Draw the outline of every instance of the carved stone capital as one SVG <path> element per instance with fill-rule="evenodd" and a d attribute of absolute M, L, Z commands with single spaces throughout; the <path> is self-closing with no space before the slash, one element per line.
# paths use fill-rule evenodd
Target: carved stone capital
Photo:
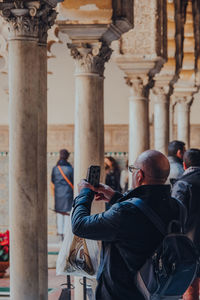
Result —
<path fill-rule="evenodd" d="M 9 39 L 23 39 L 21 38 L 28 39 L 37 39 L 38 35 L 38 19 L 33 18 L 23 15 L 25 16 L 17 16 L 16 18 L 8 19 L 9 25 L 9 30 L 10 34 L 9 35 Z"/>
<path fill-rule="evenodd" d="M 176 102 L 176 103 L 178 106 L 178 110 L 181 111 L 185 111 L 189 112 L 190 110 L 190 108 L 193 102 L 194 98 L 191 94 L 191 96 L 188 95 L 188 96 L 181 97 L 181 98 L 177 96 L 174 96 L 174 98 Z"/>
<path fill-rule="evenodd" d="M 148 100 L 147 99 L 147 86 L 145 84 L 145 80 L 138 76 L 139 77 L 135 76 L 137 77 L 125 77 L 126 83 L 130 88 L 131 86 L 131 94 L 134 99 Z"/>
<path fill-rule="evenodd" d="M 169 101 L 169 88 L 170 90 L 169 86 L 155 86 L 152 90 L 155 97 L 154 98 L 154 103 L 168 103 Z"/>
<path fill-rule="evenodd" d="M 9 25 L 9 40 L 15 39 L 22 40 L 38 40 L 42 43 L 47 41 L 47 31 L 53 24 L 55 20 L 57 14 L 53 7 L 47 3 L 40 1 L 38 1 L 12 0 L 14 1 L 0 3 L 0 10 L 2 10 L 2 16 L 5 18 Z"/>
<path fill-rule="evenodd" d="M 39 19 L 39 43 L 41 44 L 45 44 L 46 46 L 47 40 L 47 33 L 50 28 L 54 25 L 57 16 L 57 12 L 46 5 L 40 18 Z"/>
<path fill-rule="evenodd" d="M 71 55 L 75 60 L 76 70 L 76 74 L 91 73 L 95 73 L 101 76 L 103 76 L 105 67 L 105 63 L 110 59 L 112 52 L 112 51 L 106 43 L 101 42 L 97 42 L 95 43 L 91 43 L 67 44 L 69 49 L 71 50 Z"/>

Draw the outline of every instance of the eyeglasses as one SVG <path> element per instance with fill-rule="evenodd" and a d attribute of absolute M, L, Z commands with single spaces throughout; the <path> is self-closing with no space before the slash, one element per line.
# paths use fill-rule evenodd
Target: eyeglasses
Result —
<path fill-rule="evenodd" d="M 134 170 L 141 170 L 141 168 L 137 167 L 133 166 L 135 165 L 131 165 L 127 167 L 129 168 L 128 169 L 132 174 Z"/>

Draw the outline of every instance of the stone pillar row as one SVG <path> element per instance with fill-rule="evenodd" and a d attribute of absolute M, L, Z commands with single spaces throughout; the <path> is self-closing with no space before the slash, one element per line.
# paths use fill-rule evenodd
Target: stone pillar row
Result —
<path fill-rule="evenodd" d="M 152 88 L 155 96 L 154 103 L 154 145 L 156 149 L 162 152 L 167 155 L 167 151 L 169 140 L 173 140 L 175 138 L 174 131 L 174 115 L 175 107 L 176 105 L 177 119 L 177 140 L 180 140 L 186 143 L 186 148 L 190 148 L 190 110 L 193 100 L 193 93 L 189 93 L 185 96 L 173 95 L 172 93 L 171 100 L 170 104 L 169 90 L 168 86 L 158 87 Z"/>
<path fill-rule="evenodd" d="M 48 294 L 47 238 L 47 163 L 46 159 L 47 145 L 47 49 L 47 31 L 54 22 L 56 15 L 54 7 L 42 1 L 29 2 L 25 1 L 9 2 L 1 3 L 0 8 L 4 17 L 9 22 L 9 94 L 10 98 L 9 103 L 10 146 L 9 179 L 10 234 L 10 284 L 11 292 L 10 299 L 15 300 L 48 300 Z"/>
<path fill-rule="evenodd" d="M 159 83 L 153 87 L 154 102 L 154 148 L 159 151 L 167 155 L 169 141 L 175 139 L 173 126 L 174 124 L 174 108 L 177 107 L 177 139 L 185 142 L 188 149 L 190 146 L 190 110 L 193 99 L 193 93 L 188 92 L 186 96 L 171 95 L 170 94 L 170 85 L 163 82 L 163 84 Z M 149 104 L 148 95 L 148 85 L 145 85 L 146 80 L 146 76 L 129 76 L 126 78 L 126 82 L 130 88 L 131 95 L 129 99 L 129 163 L 135 163 L 134 162 L 138 155 L 149 148 L 149 112 L 148 108 Z M 170 100 L 170 96 L 171 96 L 171 103 Z"/>

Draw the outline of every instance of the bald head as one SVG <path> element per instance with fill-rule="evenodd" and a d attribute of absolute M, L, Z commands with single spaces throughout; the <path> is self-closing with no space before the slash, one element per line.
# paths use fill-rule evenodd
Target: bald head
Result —
<path fill-rule="evenodd" d="M 164 184 L 167 179 L 169 175 L 170 167 L 167 157 L 160 152 L 155 150 L 148 150 L 139 155 L 134 165 L 142 170 L 143 176 L 143 184 Z"/>

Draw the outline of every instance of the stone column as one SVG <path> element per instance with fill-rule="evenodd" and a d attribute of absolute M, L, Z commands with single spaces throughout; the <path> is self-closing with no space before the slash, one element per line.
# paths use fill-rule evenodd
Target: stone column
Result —
<path fill-rule="evenodd" d="M 167 155 L 168 150 L 169 136 L 169 106 L 168 87 L 164 88 L 165 87 L 154 87 L 153 92 L 155 97 L 154 104 L 154 146 L 156 150 L 160 151 L 164 154 Z"/>
<path fill-rule="evenodd" d="M 170 100 L 169 112 L 170 127 L 169 125 L 170 129 L 170 134 L 169 138 L 170 142 L 174 140 L 174 115 L 175 111 L 176 101 L 175 102 L 173 98 L 171 99 Z"/>
<path fill-rule="evenodd" d="M 80 179 L 85 178 L 89 165 L 96 164 L 101 166 L 103 173 L 104 165 L 104 79 L 103 75 L 105 62 L 108 61 L 112 52 L 108 46 L 100 42 L 93 44 L 81 44 L 81 46 L 69 45 L 71 49 L 71 54 L 75 60 L 75 89 L 76 93 L 75 98 L 75 154 L 74 158 L 75 172 L 75 188 Z"/>
<path fill-rule="evenodd" d="M 9 39 L 9 92 L 10 98 L 9 102 L 10 146 L 9 176 L 10 220 L 11 245 L 10 250 L 10 272 L 11 300 L 23 300 L 27 299 L 34 300 L 39 298 L 38 295 L 39 284 L 38 279 L 38 245 L 37 226 L 38 206 L 37 183 L 37 161 L 38 155 L 37 151 L 38 135 L 38 72 L 39 68 L 38 53 L 38 32 L 37 19 L 24 16 L 20 18 L 16 18 L 17 24 L 10 22 L 12 33 Z"/>
<path fill-rule="evenodd" d="M 186 143 L 186 148 L 189 148 L 190 146 L 190 108 L 193 100 L 192 96 L 187 96 L 189 97 L 183 97 L 183 98 L 178 100 L 177 103 L 177 139 Z"/>
<path fill-rule="evenodd" d="M 74 166 L 75 172 L 74 176 L 75 188 L 75 194 L 77 194 L 77 183 L 82 179 L 86 177 L 87 170 L 90 165 L 100 165 L 102 176 L 104 172 L 104 79 L 103 75 L 105 62 L 108 61 L 112 52 L 110 48 L 105 43 L 97 42 L 92 44 L 86 44 L 76 45 L 72 44 L 68 45 L 71 50 L 71 54 L 75 60 L 75 89 L 76 93 L 75 104 L 75 143 Z M 83 288 L 79 283 L 79 278 L 75 278 L 75 300 L 79 300 L 83 298 L 83 293 L 82 295 Z M 95 204 L 93 212 L 99 212 L 105 210 L 104 203 Z"/>
<path fill-rule="evenodd" d="M 145 86 L 144 86 L 142 78 L 138 77 L 126 77 L 127 83 L 130 87 L 131 95 L 129 99 L 129 164 L 133 164 L 140 153 L 141 154 L 145 150 L 149 149 L 149 125 L 148 92 Z"/>
<path fill-rule="evenodd" d="M 9 103 L 10 145 L 9 177 L 10 225 L 10 274 L 11 300 L 26 300 L 47 299 L 48 295 L 47 284 L 47 268 L 46 237 L 47 233 L 46 216 L 46 190 L 46 179 L 41 177 L 46 174 L 46 79 L 47 74 L 45 62 L 41 62 L 42 52 L 38 45 L 40 28 L 44 26 L 42 16 L 46 16 L 48 23 L 52 12 L 50 6 L 40 2 L 34 2 L 20 1 L 20 2 L 1 3 L 2 5 L 9 6 L 8 9 L 3 9 L 3 14 L 9 23 L 10 32 L 9 41 L 9 91 L 10 99 Z"/>
<path fill-rule="evenodd" d="M 38 211 L 41 213 L 38 213 L 38 255 L 39 277 L 39 300 L 48 300 L 48 251 L 47 247 L 48 243 L 48 235 L 47 226 L 48 222 L 47 209 L 47 33 L 48 29 L 52 26 L 56 17 L 56 12 L 53 10 L 46 15 L 45 15 L 40 19 L 39 30 L 38 54 L 39 58 L 38 89 L 38 160 L 37 158 L 38 166 Z"/>
<path fill-rule="evenodd" d="M 40 79 L 39 87 L 38 108 L 38 209 L 41 213 L 38 214 L 38 221 L 40 225 L 40 229 L 38 232 L 38 247 L 39 259 L 38 263 L 39 267 L 39 299 L 48 299 L 48 272 L 47 251 L 48 253 L 47 245 L 48 241 L 47 240 L 47 54 L 46 43 L 39 43 L 39 60 L 41 68 L 39 74 L 38 79 Z"/>

